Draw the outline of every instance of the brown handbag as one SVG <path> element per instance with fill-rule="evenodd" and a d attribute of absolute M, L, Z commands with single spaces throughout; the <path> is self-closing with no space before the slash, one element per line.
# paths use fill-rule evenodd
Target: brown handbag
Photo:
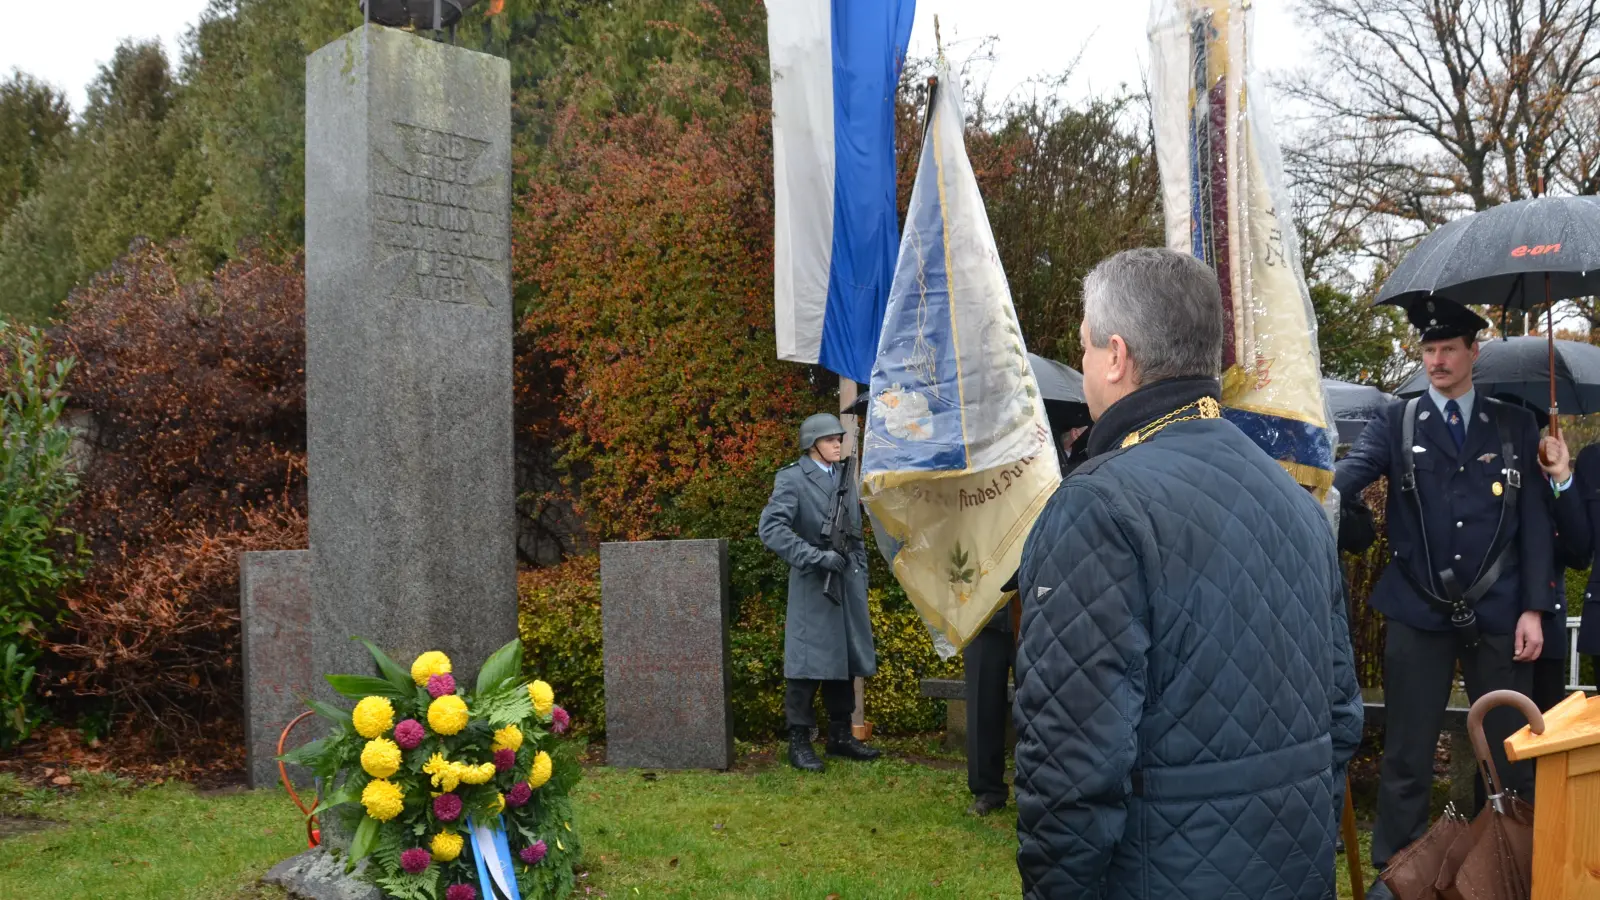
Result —
<path fill-rule="evenodd" d="M 1453 807 L 1420 839 L 1397 854 L 1380 877 L 1398 900 L 1528 900 L 1531 890 L 1533 807 L 1503 788 L 1482 728 L 1484 716 L 1492 708 L 1505 705 L 1517 706 L 1527 717 L 1534 733 L 1544 732 L 1543 717 L 1530 699 L 1515 691 L 1495 691 L 1484 695 L 1469 709 L 1468 728 L 1480 772 L 1490 797 L 1484 809 L 1469 825 Z"/>

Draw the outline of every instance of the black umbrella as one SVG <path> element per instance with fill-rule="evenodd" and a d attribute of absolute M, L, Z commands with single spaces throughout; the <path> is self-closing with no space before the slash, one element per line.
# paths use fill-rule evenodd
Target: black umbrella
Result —
<path fill-rule="evenodd" d="M 1492 394 L 1495 399 L 1527 409 L 1535 418 L 1537 431 L 1543 431 L 1549 426 L 1550 416 L 1547 410 L 1543 405 L 1543 399 L 1536 403 L 1532 403 L 1515 394 L 1503 393 Z"/>
<path fill-rule="evenodd" d="M 1430 234 L 1402 261 L 1380 291 L 1377 301 L 1408 307 L 1435 294 L 1460 303 L 1529 309 L 1537 303 L 1542 281 L 1543 303 L 1600 293 L 1600 197 L 1543 197 L 1503 204 L 1445 225 Z M 1557 370 L 1550 309 L 1547 305 L 1547 372 L 1554 376 Z M 1557 386 L 1553 377 L 1548 386 L 1551 418 L 1557 414 Z M 1535 281 L 1530 300 L 1529 278 Z"/>
<path fill-rule="evenodd" d="M 1029 352 L 1029 357 L 1046 409 L 1053 430 L 1059 432 L 1072 428 L 1089 426 L 1091 422 L 1083 389 L 1083 377 L 1078 371 L 1062 363 Z"/>
<path fill-rule="evenodd" d="M 1475 389 L 1487 395 L 1513 397 L 1524 405 L 1543 409 L 1551 380 L 1549 345 L 1545 337 L 1514 337 L 1481 342 L 1479 358 L 1473 368 L 1473 384 Z M 1554 346 L 1556 405 L 1570 413 L 1585 414 L 1600 412 L 1600 347 L 1577 341 L 1555 340 Z M 1429 382 L 1425 370 L 1419 370 L 1396 391 L 1400 396 L 1414 396 L 1426 391 Z"/>
<path fill-rule="evenodd" d="M 1052 430 L 1058 434 L 1070 428 L 1088 426 L 1091 422 L 1082 387 L 1083 379 L 1080 373 L 1067 365 L 1030 352 L 1028 356 L 1043 399 Z M 868 410 L 869 395 L 863 391 L 850 411 L 855 415 L 864 416 Z"/>
<path fill-rule="evenodd" d="M 1444 225 L 1427 236 L 1402 261 L 1382 287 L 1376 303 L 1407 306 L 1436 294 L 1463 304 L 1529 309 L 1541 302 L 1600 294 L 1600 196 L 1544 197 L 1503 204 Z M 1529 291 L 1529 276 L 1533 276 L 1533 289 Z"/>
<path fill-rule="evenodd" d="M 1353 444 L 1368 422 L 1377 416 L 1384 405 L 1394 400 L 1394 396 L 1371 386 L 1324 378 L 1322 382 L 1325 398 L 1333 416 L 1340 444 Z"/>

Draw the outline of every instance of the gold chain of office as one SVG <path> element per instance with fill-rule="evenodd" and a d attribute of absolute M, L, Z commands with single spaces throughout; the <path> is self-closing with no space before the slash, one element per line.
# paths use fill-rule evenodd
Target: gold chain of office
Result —
<path fill-rule="evenodd" d="M 1166 415 L 1145 427 L 1134 431 L 1125 437 L 1121 446 L 1125 448 L 1133 446 L 1151 437 L 1166 427 L 1179 422 L 1201 419 L 1213 419 L 1221 417 L 1219 403 L 1213 397 L 1203 397 L 1194 403 L 1180 408 Z"/>

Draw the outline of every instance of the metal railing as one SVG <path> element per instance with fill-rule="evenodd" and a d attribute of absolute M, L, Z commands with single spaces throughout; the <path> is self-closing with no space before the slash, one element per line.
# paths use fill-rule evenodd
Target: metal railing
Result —
<path fill-rule="evenodd" d="M 1568 653 L 1567 659 L 1568 667 L 1567 690 L 1593 693 L 1600 689 L 1593 685 L 1585 685 L 1580 683 L 1580 665 L 1581 659 L 1577 649 L 1579 629 L 1581 624 L 1581 617 L 1567 617 Z"/>

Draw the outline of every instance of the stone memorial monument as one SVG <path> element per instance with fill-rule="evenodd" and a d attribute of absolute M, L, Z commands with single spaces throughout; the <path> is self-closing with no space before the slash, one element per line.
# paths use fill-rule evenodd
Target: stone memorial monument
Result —
<path fill-rule="evenodd" d="M 610 766 L 669 769 L 729 769 L 733 760 L 729 631 L 729 569 L 727 540 L 687 540 L 601 544 L 601 565 L 607 761 Z"/>
<path fill-rule="evenodd" d="M 371 672 L 373 662 L 351 635 L 366 637 L 402 661 L 430 648 L 447 652 L 468 684 L 478 663 L 516 634 L 509 210 L 511 180 L 509 66 L 505 60 L 378 26 L 365 26 L 314 52 L 307 63 L 306 160 L 306 332 L 313 667 L 318 673 Z"/>
<path fill-rule="evenodd" d="M 301 645 L 321 698 L 334 699 L 323 673 L 377 674 L 367 652 L 352 636 L 370 639 L 404 664 L 424 649 L 444 650 L 455 663 L 458 679 L 469 685 L 483 659 L 516 635 L 517 612 L 513 464 L 509 65 L 505 60 L 385 27 L 367 24 L 314 52 L 306 63 L 306 349 L 309 486 L 309 642 Z M 329 868 L 315 851 L 276 867 L 268 878 L 298 896 L 344 896 L 357 887 L 324 885 Z M 251 735 L 272 731 L 273 722 L 250 722 Z M 324 817 L 324 836 L 341 841 Z M 247 679 L 247 693 L 264 689 Z"/>

